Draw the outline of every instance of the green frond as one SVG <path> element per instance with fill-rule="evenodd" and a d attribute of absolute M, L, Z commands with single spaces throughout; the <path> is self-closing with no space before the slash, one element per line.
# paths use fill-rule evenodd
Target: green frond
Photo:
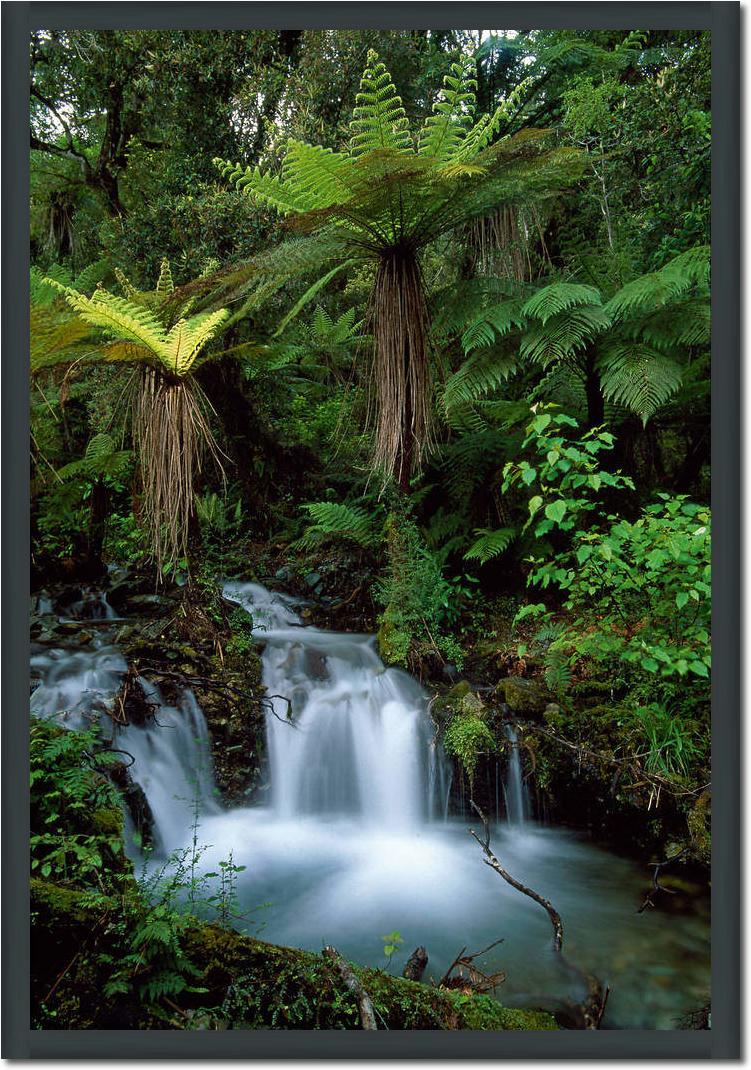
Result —
<path fill-rule="evenodd" d="M 282 178 L 287 188 L 294 191 L 299 205 L 305 205 L 305 210 L 328 207 L 349 200 L 358 181 L 357 167 L 352 158 L 345 154 L 289 138 L 282 168 Z"/>
<path fill-rule="evenodd" d="M 237 190 L 252 199 L 261 206 L 272 208 L 283 215 L 305 211 L 320 206 L 309 202 L 279 176 L 264 174 L 258 166 L 242 168 L 230 162 L 215 158 L 213 162 L 225 179 L 235 186 Z"/>
<path fill-rule="evenodd" d="M 114 272 L 115 277 L 121 288 L 125 297 L 129 298 L 138 293 L 136 289 L 121 269 L 115 267 Z"/>
<path fill-rule="evenodd" d="M 126 471 L 132 459 L 132 452 L 128 450 L 118 450 L 110 434 L 102 433 L 94 436 L 89 442 L 83 457 L 69 463 L 57 470 L 57 476 L 63 482 L 82 477 L 93 479 L 109 476 L 114 477 Z"/>
<path fill-rule="evenodd" d="M 281 321 L 276 330 L 273 337 L 278 337 L 307 304 L 338 274 L 352 266 L 354 260 L 345 260 L 337 265 L 310 286 Z"/>
<path fill-rule="evenodd" d="M 303 506 L 313 523 L 307 527 L 302 537 L 293 544 L 295 548 L 310 550 L 331 539 L 345 539 L 367 548 L 374 548 L 379 543 L 381 536 L 380 514 L 374 514 L 363 508 L 342 503 L 327 502 L 309 503 Z"/>
<path fill-rule="evenodd" d="M 97 285 L 105 280 L 113 272 L 109 263 L 106 259 L 101 259 L 91 263 L 78 274 L 75 279 L 75 288 L 81 292 L 86 293 L 93 292 Z"/>
<path fill-rule="evenodd" d="M 159 279 L 156 286 L 156 292 L 160 298 L 164 298 L 173 293 L 175 287 L 173 282 L 170 265 L 167 258 L 163 258 L 161 262 Z"/>
<path fill-rule="evenodd" d="M 458 145 L 452 156 L 456 161 L 471 159 L 487 148 L 496 135 L 517 109 L 528 91 L 532 78 L 525 78 L 496 109 L 492 115 L 488 114 L 482 115 Z"/>
<path fill-rule="evenodd" d="M 593 306 L 601 305 L 601 299 L 599 291 L 594 287 L 576 283 L 564 282 L 557 282 L 542 288 L 522 307 L 522 314 L 530 318 L 539 320 L 544 326 L 554 316 L 566 310 L 586 305 Z"/>
<path fill-rule="evenodd" d="M 662 353 L 642 343 L 614 340 L 603 347 L 598 359 L 598 367 L 603 393 L 608 400 L 621 404 L 640 417 L 645 425 L 651 416 L 677 391 L 681 384 L 683 371 L 677 363 Z"/>
<path fill-rule="evenodd" d="M 511 528 L 502 528 L 497 530 L 485 529 L 476 529 L 474 533 L 478 537 L 464 555 L 466 560 L 476 560 L 482 565 L 503 553 L 515 538 L 515 531 Z"/>
<path fill-rule="evenodd" d="M 449 377 L 444 388 L 443 398 L 445 410 L 449 413 L 458 406 L 470 404 L 484 397 L 504 384 L 517 366 L 517 359 L 515 353 L 503 352 L 490 346 L 474 351 L 454 374 Z"/>
<path fill-rule="evenodd" d="M 571 357 L 591 343 L 596 337 L 610 326 L 610 321 L 602 307 L 597 305 L 571 307 L 534 326 L 521 337 L 520 354 L 524 360 L 546 367 L 551 364 Z"/>
<path fill-rule="evenodd" d="M 709 345 L 711 338 L 711 307 L 708 295 L 704 298 L 689 299 L 675 302 L 641 320 L 627 322 L 623 327 L 624 333 L 631 337 L 639 337 L 650 345 L 662 350 L 670 350 L 676 347 L 695 347 Z"/>
<path fill-rule="evenodd" d="M 199 353 L 216 334 L 220 328 L 229 317 L 229 313 L 225 308 L 214 312 L 201 313 L 187 319 L 180 320 L 172 328 L 160 346 L 157 354 L 165 368 L 180 379 L 191 370 Z"/>
<path fill-rule="evenodd" d="M 673 259 L 660 270 L 643 275 L 627 284 L 614 295 L 605 307 L 612 320 L 623 320 L 636 316 L 644 316 L 666 306 L 694 287 L 706 287 L 709 281 L 710 259 L 708 246 L 698 246 Z"/>
<path fill-rule="evenodd" d="M 475 91 L 478 83 L 473 75 L 475 61 L 470 57 L 463 57 L 451 64 L 437 99 L 433 105 L 432 114 L 427 117 L 419 134 L 419 154 L 443 160 L 450 160 L 456 167 L 461 161 L 459 155 L 462 145 L 472 124 L 476 102 Z"/>
<path fill-rule="evenodd" d="M 462 335 L 461 340 L 462 346 L 465 353 L 475 349 L 492 345 L 498 339 L 507 335 L 515 328 L 520 328 L 524 326 L 525 321 L 520 301 L 516 300 L 508 300 L 485 308 L 471 320 Z"/>
<path fill-rule="evenodd" d="M 362 77 L 350 126 L 350 152 L 353 157 L 380 149 L 388 148 L 403 152 L 413 151 L 407 116 L 389 73 L 376 52 L 370 49 L 367 56 L 366 67 Z"/>
<path fill-rule="evenodd" d="M 91 328 L 82 318 L 72 313 L 63 305 L 32 302 L 30 309 L 30 373 L 34 375 L 46 369 L 61 365 L 67 365 L 84 358 L 96 348 L 90 342 Z M 57 292 L 51 285 L 48 290 L 57 295 Z"/>
<path fill-rule="evenodd" d="M 86 323 L 99 328 L 116 339 L 128 341 L 147 348 L 157 355 L 163 339 L 163 330 L 161 325 L 149 311 L 124 298 L 120 298 L 101 290 L 95 292 L 91 299 L 77 291 L 49 280 L 65 297 L 68 303 L 81 317 Z"/>

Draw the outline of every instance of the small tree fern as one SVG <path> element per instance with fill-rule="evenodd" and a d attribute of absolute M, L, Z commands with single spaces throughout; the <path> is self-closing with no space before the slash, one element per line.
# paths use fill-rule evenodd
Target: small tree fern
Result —
<path fill-rule="evenodd" d="M 72 317 L 57 304 L 36 313 L 32 310 L 32 369 L 71 363 L 80 348 L 75 333 L 87 339 L 86 359 L 133 365 L 140 371 L 131 398 L 132 426 L 142 485 L 142 511 L 158 567 L 187 556 L 188 534 L 195 514 L 194 483 L 205 450 L 220 461 L 208 418 L 209 404 L 192 373 L 207 358 L 206 347 L 227 323 L 229 313 L 224 309 L 190 315 L 190 305 L 174 302 L 174 287 L 169 264 L 165 259 L 154 291 L 138 291 L 121 272 L 115 272 L 125 296 L 117 296 L 98 286 L 91 297 L 49 275 L 43 282 L 60 293 L 76 316 Z M 47 323 L 61 331 L 60 322 L 76 345 L 60 344 L 45 358 L 39 355 L 46 345 Z"/>

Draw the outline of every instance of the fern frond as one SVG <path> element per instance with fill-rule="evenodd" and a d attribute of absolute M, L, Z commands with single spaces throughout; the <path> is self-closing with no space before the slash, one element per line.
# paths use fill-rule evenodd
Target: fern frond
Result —
<path fill-rule="evenodd" d="M 572 307 L 549 318 L 542 324 L 538 324 L 522 336 L 520 347 L 520 354 L 524 359 L 544 367 L 571 357 L 586 346 L 610 325 L 610 321 L 602 307 L 595 305 Z"/>
<path fill-rule="evenodd" d="M 173 293 L 175 287 L 173 281 L 169 261 L 166 257 L 161 260 L 160 272 L 156 287 L 156 293 L 160 298 L 164 298 Z"/>
<path fill-rule="evenodd" d="M 33 376 L 41 371 L 58 365 L 69 364 L 84 357 L 96 347 L 89 343 L 91 333 L 90 327 L 83 319 L 73 314 L 64 306 L 32 302 L 30 309 L 30 371 Z M 49 287 L 50 292 L 58 294 L 53 288 Z"/>
<path fill-rule="evenodd" d="M 406 113 L 389 73 L 374 50 L 369 50 L 365 70 L 362 76 L 351 123 L 350 154 L 356 156 L 386 148 L 402 152 L 412 152 L 412 143 Z"/>
<path fill-rule="evenodd" d="M 455 166 L 461 163 L 458 153 L 472 123 L 475 110 L 477 81 L 473 76 L 474 62 L 468 55 L 451 64 L 449 72 L 444 76 L 444 84 L 433 106 L 432 114 L 427 117 L 419 134 L 418 154 L 451 161 Z"/>
<path fill-rule="evenodd" d="M 280 177 L 263 173 L 258 166 L 244 168 L 216 157 L 213 162 L 225 178 L 240 192 L 249 197 L 262 206 L 272 208 L 283 215 L 305 211 L 319 206 L 308 201 Z"/>
<path fill-rule="evenodd" d="M 344 503 L 320 502 L 303 505 L 313 523 L 307 527 L 302 537 L 292 544 L 295 548 L 309 550 L 332 538 L 339 538 L 352 541 L 366 548 L 374 548 L 380 540 L 379 514 L 374 514 L 360 507 L 348 505 Z"/>
<path fill-rule="evenodd" d="M 471 320 L 462 335 L 461 341 L 465 354 L 471 350 L 491 345 L 498 339 L 510 333 L 514 327 L 523 327 L 525 322 L 524 316 L 518 300 L 511 300 L 490 306 L 484 309 Z"/>
<path fill-rule="evenodd" d="M 666 355 L 642 343 L 614 340 L 603 347 L 598 358 L 598 369 L 604 396 L 609 400 L 621 404 L 640 417 L 645 425 L 649 419 L 680 387 L 682 379 L 682 368 Z"/>
<path fill-rule="evenodd" d="M 458 370 L 448 379 L 444 388 L 443 400 L 445 409 L 449 411 L 458 406 L 469 404 L 476 401 L 502 386 L 516 368 L 517 360 L 514 354 L 500 351 L 494 348 L 485 348 L 477 350 L 469 356 Z"/>
<path fill-rule="evenodd" d="M 482 565 L 503 553 L 515 538 L 515 531 L 511 528 L 502 528 L 497 530 L 485 529 L 476 529 L 474 535 L 479 536 L 463 556 L 467 560 L 476 560 Z"/>
<path fill-rule="evenodd" d="M 128 300 L 114 296 L 104 291 L 96 291 L 93 297 L 89 298 L 77 291 L 48 280 L 59 289 L 68 303 L 87 323 L 99 328 L 118 339 L 129 341 L 149 349 L 156 354 L 159 350 L 163 335 L 163 327 L 150 312 Z"/>
<path fill-rule="evenodd" d="M 350 199 L 358 178 L 357 168 L 351 157 L 323 147 L 311 145 L 294 139 L 289 139 L 282 169 L 282 178 L 288 189 L 294 190 L 299 204 L 305 204 L 309 209 L 324 208 Z"/>
<path fill-rule="evenodd" d="M 221 309 L 215 312 L 203 313 L 178 321 L 170 331 L 158 349 L 157 354 L 165 367 L 179 379 L 191 370 L 199 353 L 217 333 L 229 316 L 228 310 Z"/>
<path fill-rule="evenodd" d="M 544 287 L 528 300 L 521 310 L 524 315 L 532 319 L 537 319 L 544 325 L 554 316 L 566 310 L 582 306 L 596 306 L 602 303 L 599 291 L 594 287 L 576 283 L 564 282 L 557 282 Z"/>

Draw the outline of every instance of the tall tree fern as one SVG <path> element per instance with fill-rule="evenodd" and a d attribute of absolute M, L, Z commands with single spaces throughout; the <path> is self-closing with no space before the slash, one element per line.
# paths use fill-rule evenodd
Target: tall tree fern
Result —
<path fill-rule="evenodd" d="M 390 75 L 376 53 L 370 51 L 350 125 L 350 146 L 337 152 L 289 139 L 280 173 L 275 174 L 216 160 L 223 175 L 257 203 L 283 214 L 308 238 L 284 244 L 255 269 L 278 281 L 304 270 L 328 267 L 327 275 L 365 261 L 376 266 L 369 308 L 369 330 L 373 335 L 372 398 L 375 467 L 405 490 L 430 443 L 433 406 L 429 352 L 429 322 L 421 263 L 421 252 L 438 237 L 504 208 L 548 202 L 582 173 L 582 156 L 574 149 L 549 146 L 544 131 L 528 130 L 502 137 L 509 109 L 503 104 L 490 115 L 475 116 L 474 60 L 469 56 L 452 63 L 432 111 L 419 130 L 413 132 Z"/>

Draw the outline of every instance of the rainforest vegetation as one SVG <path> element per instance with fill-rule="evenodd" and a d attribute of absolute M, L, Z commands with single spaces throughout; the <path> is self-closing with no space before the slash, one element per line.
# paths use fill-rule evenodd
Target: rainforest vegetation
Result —
<path fill-rule="evenodd" d="M 231 853 L 205 874 L 197 815 L 189 849 L 153 867 L 154 813 L 129 768 L 137 758 L 117 732 L 155 717 L 151 685 L 175 707 L 188 687 L 204 716 L 218 807 L 234 808 L 267 798 L 266 731 L 270 700 L 252 615 L 222 593 L 225 580 L 251 581 L 295 599 L 304 623 L 340 633 L 375 633 L 381 662 L 409 673 L 426 689 L 431 729 L 451 771 L 447 808 L 469 823 L 493 813 L 498 763 L 516 753 L 533 816 L 604 846 L 642 867 L 644 890 L 632 906 L 669 927 L 707 892 L 710 854 L 710 36 L 696 31 L 243 31 L 35 32 L 30 43 L 31 315 L 30 389 L 32 641 L 42 687 L 57 651 L 95 651 L 101 625 L 126 667 L 90 723 L 65 723 L 65 702 L 31 718 L 33 1018 L 37 1028 L 369 1028 L 426 1029 L 597 1028 L 608 992 L 582 960 L 572 966 L 589 994 L 563 1008 L 534 998 L 505 1004 L 502 978 L 460 954 L 450 971 L 391 966 L 402 934 L 384 936 L 381 967 L 262 941 L 238 895 L 245 868 Z M 709 987 L 701 1000 L 684 998 L 682 1023 L 707 1028 Z"/>

